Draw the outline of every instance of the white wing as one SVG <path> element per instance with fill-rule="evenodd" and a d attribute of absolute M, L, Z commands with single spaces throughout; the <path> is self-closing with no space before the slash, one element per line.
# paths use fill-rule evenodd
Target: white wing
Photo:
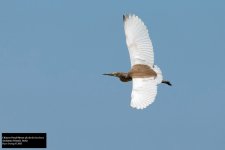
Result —
<path fill-rule="evenodd" d="M 149 37 L 148 31 L 147 28 L 138 16 L 132 15 L 126 15 L 128 16 L 124 16 L 124 27 L 126 38 L 127 48 L 128 46 L 130 56 L 131 66 L 131 67 L 136 64 L 144 64 L 149 66 L 152 67 L 154 63 L 154 55 L 152 43 Z"/>
<path fill-rule="evenodd" d="M 143 109 L 145 108 L 153 102 L 154 102 L 157 92 L 157 81 L 153 78 L 155 77 L 150 77 L 152 78 L 133 78 L 133 87 L 131 97 L 132 98 L 131 103 L 131 107 L 139 109 Z"/>

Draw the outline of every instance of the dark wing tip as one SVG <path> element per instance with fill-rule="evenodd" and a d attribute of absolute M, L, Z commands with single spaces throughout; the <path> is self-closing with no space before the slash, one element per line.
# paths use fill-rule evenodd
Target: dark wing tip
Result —
<path fill-rule="evenodd" d="M 135 17 L 135 14 L 131 13 L 125 13 L 123 16 L 123 20 L 124 22 L 130 17 Z"/>
<path fill-rule="evenodd" d="M 126 17 L 126 15 L 123 15 L 123 20 L 125 23 Z"/>
<path fill-rule="evenodd" d="M 127 19 L 128 19 L 130 14 L 128 13 L 124 13 L 123 18 L 124 23 Z"/>

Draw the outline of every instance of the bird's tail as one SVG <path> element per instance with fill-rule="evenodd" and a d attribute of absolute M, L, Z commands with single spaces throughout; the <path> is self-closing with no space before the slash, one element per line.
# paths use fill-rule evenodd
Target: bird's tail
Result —
<path fill-rule="evenodd" d="M 161 83 L 163 79 L 162 72 L 160 68 L 158 66 L 154 65 L 153 69 L 157 74 L 156 80 L 157 84 L 160 84 Z"/>

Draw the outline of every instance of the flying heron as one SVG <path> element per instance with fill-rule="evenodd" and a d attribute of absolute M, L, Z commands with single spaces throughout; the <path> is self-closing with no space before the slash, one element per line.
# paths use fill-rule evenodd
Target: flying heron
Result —
<path fill-rule="evenodd" d="M 123 82 L 133 81 L 133 85 L 131 97 L 131 104 L 130 102 L 131 107 L 138 109 L 143 109 L 150 105 L 154 100 L 156 96 L 157 92 L 157 84 L 163 83 L 171 86 L 172 84 L 168 81 L 163 79 L 162 73 L 159 67 L 154 64 L 154 55 L 152 43 L 149 36 L 147 28 L 143 22 L 138 16 L 129 14 L 130 15 L 123 15 L 124 29 L 125 30 L 126 42 L 130 55 L 131 69 L 128 73 L 120 72 L 116 72 L 104 74 L 102 75 L 107 75 L 117 77 Z"/>

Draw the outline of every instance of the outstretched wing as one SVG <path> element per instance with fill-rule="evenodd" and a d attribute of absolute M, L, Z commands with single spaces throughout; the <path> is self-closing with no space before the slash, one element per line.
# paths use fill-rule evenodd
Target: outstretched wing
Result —
<path fill-rule="evenodd" d="M 132 98 L 130 106 L 137 109 L 143 109 L 150 105 L 154 101 L 157 94 L 157 81 L 153 78 L 155 77 L 151 77 L 149 78 L 133 78 L 133 87 L 131 97 Z"/>
<path fill-rule="evenodd" d="M 139 16 L 131 15 L 126 15 L 124 16 L 123 17 L 124 23 L 124 27 L 126 38 L 126 43 L 129 50 L 131 65 L 131 67 L 136 64 L 144 64 L 149 66 L 152 67 L 154 63 L 154 55 L 152 43 L 149 37 L 148 31 L 147 28 L 140 18 L 137 17 Z"/>

